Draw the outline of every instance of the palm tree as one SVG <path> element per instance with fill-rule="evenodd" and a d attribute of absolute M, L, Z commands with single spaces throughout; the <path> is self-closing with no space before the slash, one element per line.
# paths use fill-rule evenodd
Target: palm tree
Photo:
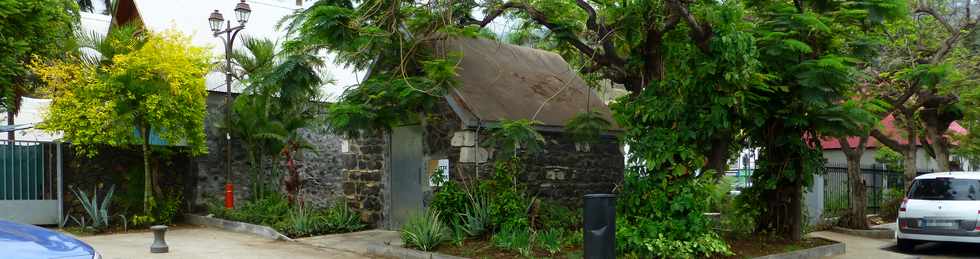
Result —
<path fill-rule="evenodd" d="M 255 193 L 261 195 L 265 185 L 261 171 L 261 165 L 264 155 L 281 155 L 285 160 L 288 174 L 282 182 L 286 189 L 290 202 L 295 204 L 301 186 L 295 159 L 298 152 L 304 149 L 313 150 L 312 145 L 300 134 L 300 129 L 309 127 L 316 118 L 317 105 L 310 102 L 319 98 L 319 88 L 323 81 L 317 73 L 323 62 L 315 56 L 304 53 L 276 53 L 276 44 L 269 40 L 248 38 L 244 42 L 244 51 L 234 52 L 231 57 L 238 67 L 236 77 L 247 84 L 244 92 L 235 101 L 235 112 L 230 130 L 244 141 L 252 166 L 253 186 L 257 187 Z"/>

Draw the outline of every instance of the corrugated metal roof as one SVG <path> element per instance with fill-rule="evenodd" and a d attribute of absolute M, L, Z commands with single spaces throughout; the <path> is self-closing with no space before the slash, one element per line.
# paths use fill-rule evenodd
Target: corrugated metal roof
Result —
<path fill-rule="evenodd" d="M 473 126 L 476 120 L 485 123 L 493 123 L 503 120 L 534 119 L 541 122 L 543 127 L 563 127 L 569 119 L 590 109 L 596 111 L 609 121 L 614 122 L 609 109 L 560 55 L 551 52 L 483 39 L 463 38 L 450 38 L 438 41 L 434 44 L 435 54 L 442 55 L 457 53 L 462 55 L 457 72 L 459 84 L 446 98 L 467 125 Z"/>

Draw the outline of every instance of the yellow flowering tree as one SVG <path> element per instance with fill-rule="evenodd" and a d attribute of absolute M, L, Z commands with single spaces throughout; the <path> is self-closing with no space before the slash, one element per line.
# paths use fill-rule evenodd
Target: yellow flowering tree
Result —
<path fill-rule="evenodd" d="M 44 121 L 39 127 L 48 131 L 63 133 L 65 139 L 73 143 L 79 152 L 91 156 L 97 153 L 95 145 L 121 146 L 138 144 L 142 146 L 144 165 L 144 212 L 149 213 L 152 196 L 152 186 L 149 162 L 150 157 L 149 140 L 151 131 L 170 144 L 183 144 L 195 155 L 206 152 L 204 127 L 203 123 L 206 110 L 206 89 L 204 77 L 209 70 L 210 54 L 206 49 L 191 46 L 189 38 L 169 29 L 163 32 L 147 32 L 125 41 L 132 44 L 105 44 L 118 46 L 110 56 L 102 56 L 100 62 L 84 62 L 82 58 L 71 62 L 58 61 L 46 63 L 35 61 L 32 68 L 48 86 L 46 92 L 54 99 Z M 108 41 L 120 40 L 110 33 Z"/>

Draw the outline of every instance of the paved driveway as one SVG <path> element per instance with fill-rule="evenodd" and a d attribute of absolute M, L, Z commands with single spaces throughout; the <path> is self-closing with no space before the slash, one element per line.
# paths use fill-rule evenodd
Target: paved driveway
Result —
<path fill-rule="evenodd" d="M 260 238 L 255 236 L 202 227 L 200 228 L 181 228 L 168 231 L 166 237 L 171 252 L 163 254 L 149 254 L 149 247 L 153 240 L 152 232 L 103 235 L 80 237 L 81 240 L 91 245 L 107 259 L 153 258 L 210 259 L 229 258 L 227 259 L 274 258 L 303 259 L 308 258 L 369 258 L 351 252 L 302 244 L 298 242 L 276 241 Z"/>
<path fill-rule="evenodd" d="M 893 239 L 875 239 L 849 235 L 833 232 L 824 231 L 812 233 L 809 235 L 819 237 L 846 243 L 846 253 L 842 255 L 830 257 L 834 259 L 883 258 L 915 258 L 934 259 L 957 258 L 980 258 L 980 245 L 972 244 L 936 243 L 931 242 L 918 245 L 913 253 L 902 253 L 897 250 L 897 245 Z"/>

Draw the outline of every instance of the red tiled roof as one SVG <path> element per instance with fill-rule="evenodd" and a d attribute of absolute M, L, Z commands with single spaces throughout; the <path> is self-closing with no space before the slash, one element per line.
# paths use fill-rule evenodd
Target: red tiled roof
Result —
<path fill-rule="evenodd" d="M 894 121 L 895 119 L 891 114 L 881 121 L 880 130 L 886 135 L 898 140 L 900 144 L 907 144 L 908 142 L 903 135 L 902 137 L 901 130 L 895 128 Z M 821 144 L 824 150 L 832 150 L 841 149 L 841 146 L 839 142 L 836 138 L 821 138 Z M 947 135 L 952 134 L 966 134 L 967 130 L 957 123 L 957 122 L 953 122 L 950 126 Z M 866 146 L 868 148 L 877 148 L 880 144 L 874 137 L 870 137 Z M 848 139 L 849 146 L 854 147 L 858 146 L 859 138 L 857 137 L 849 137 Z M 917 141 L 916 141 L 917 146 L 922 144 Z"/>

